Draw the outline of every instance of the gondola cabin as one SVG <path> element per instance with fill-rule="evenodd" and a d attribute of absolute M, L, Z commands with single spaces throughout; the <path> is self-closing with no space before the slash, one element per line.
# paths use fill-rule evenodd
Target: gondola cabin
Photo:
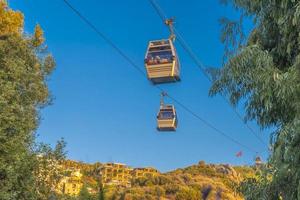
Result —
<path fill-rule="evenodd" d="M 262 164 L 262 160 L 260 156 L 256 156 L 255 159 L 255 165 L 257 166 L 261 166 Z"/>
<path fill-rule="evenodd" d="M 178 58 L 173 43 L 171 39 L 165 39 L 167 40 L 150 41 L 147 50 L 145 58 L 145 66 L 149 80 L 150 80 L 155 84 L 166 83 L 171 82 L 175 82 L 180 80 L 180 66 Z"/>
<path fill-rule="evenodd" d="M 177 116 L 175 108 L 173 105 L 162 105 L 160 108 L 160 109 L 157 116 L 157 129 L 160 131 L 176 131 L 177 125 Z"/>

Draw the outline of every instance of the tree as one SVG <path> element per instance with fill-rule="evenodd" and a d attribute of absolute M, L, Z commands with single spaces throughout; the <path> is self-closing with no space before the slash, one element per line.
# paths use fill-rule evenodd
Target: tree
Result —
<path fill-rule="evenodd" d="M 13 11 L 13 10 L 8 9 L 7 4 L 5 1 L 0 1 L 0 14 L 1 18 L 0 27 L 0 35 L 2 36 L 6 35 L 15 34 L 19 35 L 22 33 L 23 23 L 23 17 L 22 13 Z"/>
<path fill-rule="evenodd" d="M 262 176 L 264 180 L 259 182 L 255 182 L 257 190 L 264 191 L 263 193 L 268 195 L 259 199 L 277 199 L 282 197 L 284 199 L 300 199 L 300 153 L 300 67 L 300 5 L 299 1 L 291 0 L 259 0 L 255 1 L 251 0 L 223 0 L 224 3 L 229 4 L 241 12 L 241 19 L 235 22 L 224 17 L 221 21 L 223 28 L 222 41 L 225 45 L 224 66 L 220 69 L 211 70 L 212 77 L 214 81 L 210 91 L 211 96 L 220 93 L 229 97 L 231 103 L 234 107 L 240 102 L 245 102 L 245 107 L 246 113 L 245 120 L 256 120 L 259 125 L 263 128 L 272 127 L 276 128 L 271 145 L 273 152 L 269 161 L 269 171 L 271 168 L 272 179 L 267 179 L 270 175 Z M 248 17 L 253 19 L 254 28 L 246 40 L 242 32 L 243 18 Z M 247 199 L 258 199 L 258 197 L 253 197 L 254 191 L 245 194 Z"/>
<path fill-rule="evenodd" d="M 0 200 L 25 200 L 38 199 L 37 190 L 36 178 L 34 173 L 38 166 L 38 162 L 37 155 L 35 151 L 35 131 L 39 123 L 39 110 L 48 104 L 50 99 L 46 81 L 54 67 L 54 62 L 43 44 L 44 40 L 41 30 L 38 25 L 33 36 L 23 34 L 23 15 L 19 12 L 11 10 L 4 1 L 0 1 Z"/>
<path fill-rule="evenodd" d="M 63 138 L 58 142 L 53 150 L 49 145 L 44 144 L 40 144 L 35 152 L 36 152 L 37 156 L 37 162 L 36 167 L 34 171 L 35 179 L 35 184 L 37 195 L 37 199 L 43 199 L 47 200 L 56 197 L 57 187 L 64 175 L 64 170 L 62 170 L 62 164 L 66 157 L 65 148 L 66 144 Z"/>
<path fill-rule="evenodd" d="M 105 196 L 105 187 L 102 186 L 102 184 L 100 184 L 100 188 L 99 192 L 98 197 L 99 200 L 105 200 L 106 199 Z"/>
<path fill-rule="evenodd" d="M 93 200 L 93 198 L 88 191 L 86 184 L 85 186 L 84 184 L 81 190 L 77 199 L 80 200 Z"/>

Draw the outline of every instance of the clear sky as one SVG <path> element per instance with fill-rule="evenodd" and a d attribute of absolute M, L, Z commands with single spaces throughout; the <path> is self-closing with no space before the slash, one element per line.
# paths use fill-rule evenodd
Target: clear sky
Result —
<path fill-rule="evenodd" d="M 54 98 L 53 104 L 42 111 L 42 119 L 38 134 L 38 140 L 54 145 L 56 141 L 62 137 L 67 141 L 68 158 L 89 162 L 121 162 L 133 166 L 154 166 L 160 170 L 165 171 L 193 164 L 201 160 L 212 163 L 249 164 L 253 162 L 254 154 L 233 143 L 203 124 L 197 119 L 177 105 L 179 124 L 177 132 L 173 133 L 160 133 L 156 131 L 156 116 L 159 106 L 159 91 L 155 88 L 131 66 L 89 28 L 60 0 L 10 0 L 10 6 L 15 9 L 20 10 L 25 14 L 25 32 L 32 32 L 36 23 L 40 24 L 45 32 L 46 42 L 57 63 L 57 67 L 49 81 L 49 86 Z M 150 4 L 148 0 L 68 0 L 113 41 L 144 70 L 143 64 L 145 51 L 149 40 L 168 37 L 168 31 Z M 180 83 L 170 84 L 162 86 L 167 92 L 182 102 L 199 115 L 240 142 L 260 151 L 268 149 L 258 141 L 238 118 L 228 104 L 220 97 L 207 97 L 210 83 L 177 42 L 176 44 L 182 67 L 182 79 Z M 222 61 L 223 47 L 219 39 L 220 31 L 219 18 L 223 16 L 238 18 L 238 13 L 231 8 L 220 5 L 218 0 L 205 1 L 193 0 L 157 0 L 168 16 L 176 16 L 176 26 L 204 64 L 208 66 L 220 66 Z M 268 142 L 268 131 L 260 131 L 254 122 L 249 124 Z M 242 150 L 244 155 L 240 158 L 235 157 L 236 153 Z M 261 154 L 266 159 L 267 153 Z M 239 111 L 243 113 L 242 105 Z M 245 30 L 250 30 L 250 25 Z"/>

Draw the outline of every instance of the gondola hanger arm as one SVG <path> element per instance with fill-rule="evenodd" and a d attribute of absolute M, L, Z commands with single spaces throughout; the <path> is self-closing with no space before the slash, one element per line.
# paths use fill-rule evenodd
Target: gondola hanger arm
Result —
<path fill-rule="evenodd" d="M 165 92 L 163 91 L 162 90 L 161 95 L 160 106 L 163 107 L 164 105 L 164 97 L 169 95 Z"/>
<path fill-rule="evenodd" d="M 165 25 L 167 25 L 169 29 L 170 33 L 169 39 L 173 41 L 174 42 L 176 38 L 175 32 L 174 29 L 175 18 L 173 17 L 169 19 L 166 19 L 165 21 Z"/>

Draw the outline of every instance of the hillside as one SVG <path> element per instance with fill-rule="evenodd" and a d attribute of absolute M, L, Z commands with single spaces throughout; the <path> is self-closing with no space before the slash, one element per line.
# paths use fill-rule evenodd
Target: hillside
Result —
<path fill-rule="evenodd" d="M 102 163 L 90 164 L 78 163 L 74 161 L 68 161 L 64 168 L 65 171 L 70 171 L 64 175 L 72 177 L 72 171 L 79 171 L 82 175 L 79 179 L 77 191 L 69 195 L 74 197 L 70 199 L 80 199 L 80 190 L 86 190 L 91 194 L 91 198 L 98 196 L 99 188 L 103 188 L 102 192 L 107 200 L 117 199 L 126 200 L 168 200 L 199 200 L 207 196 L 207 200 L 218 199 L 236 200 L 243 199 L 237 191 L 239 183 L 245 178 L 254 175 L 254 169 L 246 166 L 238 166 L 206 164 L 202 161 L 195 165 L 165 173 L 161 173 L 152 168 L 131 168 L 121 164 L 100 164 Z M 65 199 L 68 195 L 62 195 L 62 199 Z M 71 182 L 70 184 L 74 186 L 75 182 Z"/>

